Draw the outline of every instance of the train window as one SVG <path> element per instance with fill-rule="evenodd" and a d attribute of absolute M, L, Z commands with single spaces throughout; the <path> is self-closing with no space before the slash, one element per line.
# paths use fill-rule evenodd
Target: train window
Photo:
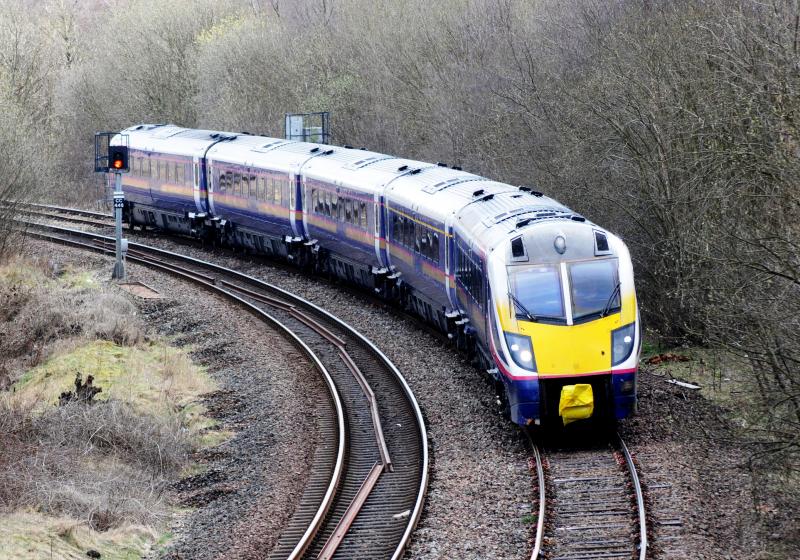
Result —
<path fill-rule="evenodd" d="M 338 197 L 339 196 L 334 193 L 332 193 L 331 198 L 331 214 L 334 219 L 338 219 L 338 206 L 339 204 Z"/>
<path fill-rule="evenodd" d="M 367 206 L 366 202 L 361 201 L 360 204 L 360 224 L 362 228 L 367 229 L 367 223 L 368 219 L 367 212 Z"/>
<path fill-rule="evenodd" d="M 168 182 L 174 181 L 176 172 L 175 170 L 176 166 L 174 162 L 166 162 L 165 167 L 165 180 Z"/>
<path fill-rule="evenodd" d="M 324 203 L 323 214 L 327 216 L 331 216 L 331 193 L 328 191 L 323 191 L 324 199 Z"/>
<path fill-rule="evenodd" d="M 573 316 L 575 320 L 601 315 L 605 312 L 609 313 L 620 309 L 618 266 L 617 258 L 569 263 L 569 274 Z"/>
<path fill-rule="evenodd" d="M 182 185 L 186 183 L 185 178 L 185 168 L 184 164 L 180 163 L 179 162 L 177 169 L 177 179 L 178 183 Z"/>
<path fill-rule="evenodd" d="M 215 178 L 217 181 L 218 189 L 220 193 L 225 193 L 226 189 L 226 175 L 224 172 L 220 174 L 217 170 L 215 173 Z"/>
<path fill-rule="evenodd" d="M 278 206 L 282 204 L 282 195 L 283 181 L 279 180 L 275 180 L 275 188 L 274 192 L 275 202 Z"/>
<path fill-rule="evenodd" d="M 353 218 L 351 223 L 355 225 L 360 225 L 360 210 L 359 201 L 353 199 L 352 204 Z"/>
<path fill-rule="evenodd" d="M 539 318 L 545 318 L 553 320 L 563 320 L 565 315 L 560 270 L 557 265 L 537 265 L 533 266 L 518 266 L 508 267 L 510 291 L 529 312 Z M 521 313 L 521 308 L 516 311 Z"/>
<path fill-rule="evenodd" d="M 250 195 L 250 187 L 249 178 L 246 174 L 241 177 L 242 187 L 242 196 L 247 197 L 251 196 Z"/>
<path fill-rule="evenodd" d="M 406 224 L 405 223 L 406 220 L 404 216 L 399 215 L 397 224 L 396 233 L 396 241 L 401 245 L 405 245 Z"/>
<path fill-rule="evenodd" d="M 353 211 L 352 199 L 346 199 L 344 204 L 345 212 L 344 220 L 349 223 L 352 223 Z"/>
<path fill-rule="evenodd" d="M 265 200 L 266 196 L 266 192 L 265 181 L 263 176 L 258 176 L 257 181 L 257 190 L 258 188 L 257 196 L 258 200 Z"/>
<path fill-rule="evenodd" d="M 250 178 L 250 194 L 251 198 L 257 198 L 258 194 L 257 185 L 257 181 L 255 176 L 251 175 Z"/>
<path fill-rule="evenodd" d="M 436 263 L 440 263 L 439 240 L 439 234 L 436 232 L 434 232 L 432 237 L 431 248 L 433 259 Z"/>

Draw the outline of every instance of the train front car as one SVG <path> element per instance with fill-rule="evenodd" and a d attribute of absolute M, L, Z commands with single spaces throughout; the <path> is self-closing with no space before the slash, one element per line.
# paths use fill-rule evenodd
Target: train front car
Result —
<path fill-rule="evenodd" d="M 591 419 L 600 423 L 625 418 L 634 411 L 636 402 L 636 374 L 640 344 L 640 332 L 632 266 L 628 250 L 619 238 L 562 208 L 558 210 L 518 216 L 511 232 L 507 232 L 487 258 L 487 269 L 492 301 L 489 307 L 490 349 L 506 389 L 511 419 L 519 424 L 568 424 L 576 420 Z"/>

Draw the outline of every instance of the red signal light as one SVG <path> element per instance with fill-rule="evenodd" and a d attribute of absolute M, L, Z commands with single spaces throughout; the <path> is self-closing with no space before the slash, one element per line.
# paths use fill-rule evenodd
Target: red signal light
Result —
<path fill-rule="evenodd" d="M 110 148 L 109 159 L 109 169 L 116 171 L 127 171 L 129 162 L 128 157 L 129 155 L 127 146 L 114 146 Z"/>

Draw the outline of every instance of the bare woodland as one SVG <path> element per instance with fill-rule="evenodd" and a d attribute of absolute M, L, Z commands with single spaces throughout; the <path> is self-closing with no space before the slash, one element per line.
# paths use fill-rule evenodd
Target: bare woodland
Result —
<path fill-rule="evenodd" d="M 752 370 L 756 404 L 765 419 L 745 440 L 754 462 L 765 461 L 796 470 L 800 428 L 800 103 L 799 5 L 797 0 L 660 0 L 608 2 L 604 0 L 370 0 L 186 0 L 0 1 L 0 196 L 89 204 L 98 196 L 91 165 L 93 133 L 143 122 L 160 122 L 281 136 L 284 112 L 327 110 L 332 114 L 333 142 L 431 161 L 444 161 L 505 182 L 533 185 L 625 238 L 635 259 L 640 304 L 648 331 L 665 346 L 687 344 L 724 348 L 746 358 Z"/>

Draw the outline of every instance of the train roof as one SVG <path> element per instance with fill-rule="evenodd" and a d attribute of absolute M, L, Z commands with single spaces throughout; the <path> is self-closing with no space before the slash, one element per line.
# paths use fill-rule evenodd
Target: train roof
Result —
<path fill-rule="evenodd" d="M 202 157 L 209 146 L 215 142 L 218 138 L 232 135 L 221 131 L 190 129 L 173 125 L 155 124 L 140 124 L 124 130 L 120 133 L 128 135 L 130 148 L 167 153 L 191 157 Z M 119 137 L 115 136 L 111 143 L 119 142 Z"/>
<path fill-rule="evenodd" d="M 586 220 L 555 200 L 526 187 L 516 187 L 455 168 L 392 156 L 368 150 L 229 132 L 191 129 L 166 124 L 140 124 L 124 130 L 133 148 L 196 157 L 206 155 L 212 160 L 229 162 L 239 165 L 268 168 L 287 173 L 301 172 L 305 177 L 361 191 L 367 194 L 385 194 L 390 207 L 394 205 L 422 212 L 428 219 L 442 223 L 451 215 L 455 215 L 455 225 L 487 248 L 523 230 L 541 224 L 557 221 L 585 222 Z"/>

